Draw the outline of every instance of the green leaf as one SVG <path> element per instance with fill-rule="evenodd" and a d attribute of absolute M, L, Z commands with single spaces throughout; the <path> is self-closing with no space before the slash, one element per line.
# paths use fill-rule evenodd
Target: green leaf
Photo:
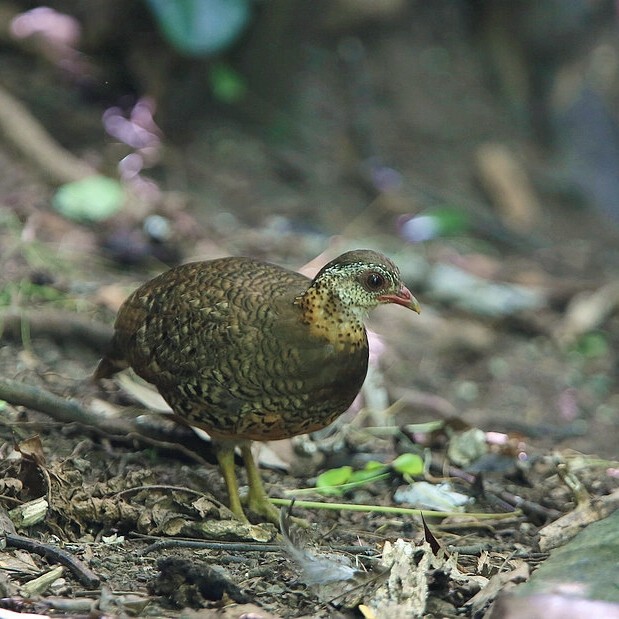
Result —
<path fill-rule="evenodd" d="M 324 494 L 342 494 L 343 490 L 337 487 L 348 482 L 352 474 L 353 470 L 351 466 L 344 466 L 342 467 L 328 470 L 322 473 L 317 477 L 316 484 L 316 488 Z"/>
<path fill-rule="evenodd" d="M 577 351 L 583 356 L 590 359 L 601 357 L 608 354 L 609 348 L 607 337 L 602 331 L 592 331 L 582 336 L 577 344 Z"/>
<path fill-rule="evenodd" d="M 363 470 L 368 471 L 370 471 L 380 469 L 385 469 L 387 468 L 385 464 L 381 462 L 373 460 L 369 460 L 366 464 Z"/>
<path fill-rule="evenodd" d="M 117 181 L 107 177 L 98 175 L 94 175 L 61 186 L 57 191 L 52 200 L 53 207 L 64 216 L 75 221 L 84 221 L 97 222 L 107 219 L 117 212 L 123 205 L 125 200 L 125 193 L 121 184 Z"/>
<path fill-rule="evenodd" d="M 224 63 L 215 63 L 212 67 L 209 73 L 209 78 L 213 95 L 221 102 L 230 104 L 238 102 L 245 96 L 247 89 L 246 84 L 242 76 L 231 67 Z"/>
<path fill-rule="evenodd" d="M 319 488 L 327 486 L 335 486 L 343 484 L 349 481 L 353 470 L 351 466 L 341 466 L 343 467 L 328 470 L 322 473 L 317 477 L 316 486 Z"/>
<path fill-rule="evenodd" d="M 192 56 L 204 56 L 222 52 L 236 41 L 248 25 L 252 16 L 250 0 L 148 0 L 148 5 L 154 16 L 163 35 L 178 52 Z"/>
<path fill-rule="evenodd" d="M 424 470 L 424 461 L 418 454 L 406 453 L 397 457 L 391 464 L 392 469 L 403 475 L 418 476 L 422 474 Z"/>

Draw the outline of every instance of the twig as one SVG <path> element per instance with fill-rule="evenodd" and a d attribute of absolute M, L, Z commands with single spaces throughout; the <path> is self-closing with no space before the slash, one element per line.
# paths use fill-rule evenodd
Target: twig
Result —
<path fill-rule="evenodd" d="M 137 554 L 141 556 L 155 551 L 172 548 L 186 548 L 212 550 L 223 550 L 233 552 L 281 552 L 284 550 L 281 544 L 230 542 L 214 542 L 194 540 L 176 539 L 162 539 L 148 546 Z M 366 555 L 371 556 L 379 553 L 375 548 L 368 546 L 346 545 L 342 546 L 329 547 L 329 550 L 345 553 Z"/>
<path fill-rule="evenodd" d="M 65 343 L 69 340 L 90 346 L 94 350 L 101 352 L 105 351 L 111 340 L 113 331 L 111 326 L 103 323 L 86 318 L 75 312 L 48 309 L 37 310 L 12 309 L 0 312 L 0 336 L 18 340 L 22 338 L 24 323 L 28 326 L 30 337 L 48 337 L 58 342 Z"/>
<path fill-rule="evenodd" d="M 240 552 L 280 552 L 283 548 L 278 544 L 244 543 L 220 542 L 213 542 L 193 540 L 171 539 L 165 539 L 156 542 L 148 546 L 137 554 L 141 556 L 159 550 L 173 548 L 184 548 L 233 551 Z"/>
<path fill-rule="evenodd" d="M 450 544 L 446 545 L 446 550 L 451 553 L 457 553 L 460 555 L 470 555 L 477 556 L 481 554 L 481 552 L 488 551 L 500 552 L 502 551 L 511 550 L 512 548 L 506 545 L 503 547 L 499 547 L 495 544 L 490 542 L 483 542 L 478 544 L 458 546 L 457 544 Z"/>
<path fill-rule="evenodd" d="M 540 518 L 544 521 L 551 521 L 561 516 L 561 512 L 554 509 L 545 507 L 537 503 L 528 500 L 500 488 L 496 488 L 490 484 L 485 484 L 484 493 L 490 498 L 494 498 L 500 502 L 505 503 L 511 508 L 519 509 L 524 513 L 530 516 L 534 516 Z M 432 467 L 444 475 L 462 480 L 472 485 L 478 484 L 478 477 L 459 468 L 450 465 L 445 472 L 443 464 L 437 457 L 433 458 Z"/>
<path fill-rule="evenodd" d="M 42 412 L 51 416 L 55 419 L 66 423 L 77 422 L 86 425 L 94 426 L 99 429 L 114 434 L 125 434 L 137 430 L 128 419 L 118 418 L 107 418 L 87 409 L 74 399 L 61 397 L 38 387 L 33 387 L 17 381 L 0 377 L 0 398 L 14 405 L 21 405 Z"/>
<path fill-rule="evenodd" d="M 473 513 L 461 512 L 436 511 L 428 509 L 420 509 L 386 506 L 362 504 L 330 503 L 315 501 L 293 500 L 274 498 L 268 500 L 275 505 L 284 506 L 289 506 L 293 504 L 298 507 L 313 509 L 337 510 L 363 512 L 370 512 L 414 516 L 420 516 L 445 518 L 449 517 L 468 518 L 472 520 L 483 520 L 494 519 L 499 520 L 512 517 L 518 514 L 518 510 L 505 513 L 485 513 L 477 512 Z"/>
<path fill-rule="evenodd" d="M 76 423 L 89 427 L 100 433 L 113 436 L 118 440 L 138 440 L 161 449 L 167 449 L 182 453 L 189 458 L 203 465 L 207 460 L 198 454 L 205 452 L 205 442 L 192 432 L 186 432 L 185 428 L 173 422 L 163 423 L 163 418 L 157 423 L 150 421 L 147 417 L 136 419 L 128 415 L 124 417 L 109 417 L 101 415 L 84 407 L 74 399 L 61 397 L 38 387 L 33 387 L 17 381 L 0 377 L 0 400 L 4 400 L 14 405 L 20 405 L 47 414 L 55 420 L 65 424 Z M 175 438 L 175 432 L 183 432 L 183 437 Z"/>
<path fill-rule="evenodd" d="M 31 552 L 47 558 L 63 565 L 72 571 L 79 582 L 85 586 L 91 588 L 97 587 L 100 582 L 100 578 L 82 562 L 66 551 L 55 546 L 12 533 L 4 533 L 4 539 L 7 546 Z"/>
<path fill-rule="evenodd" d="M 25 107 L 21 102 L 0 86 L 0 131 L 13 146 L 32 163 L 37 166 L 40 172 L 53 182 L 58 184 L 62 184 L 81 179 L 96 174 L 96 170 L 58 144 L 32 114 Z"/>

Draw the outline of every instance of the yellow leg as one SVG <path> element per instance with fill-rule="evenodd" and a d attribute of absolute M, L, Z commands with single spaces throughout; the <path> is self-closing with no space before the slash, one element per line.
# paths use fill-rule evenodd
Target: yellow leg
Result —
<path fill-rule="evenodd" d="M 242 442 L 240 446 L 241 451 L 247 473 L 249 490 L 248 504 L 250 511 L 279 526 L 279 511 L 269 500 L 263 485 L 259 470 L 254 460 L 251 450 L 251 444 L 248 442 Z"/>
<path fill-rule="evenodd" d="M 242 508 L 239 495 L 238 483 L 235 472 L 234 459 L 234 444 L 230 443 L 224 443 L 218 446 L 216 454 L 219 465 L 221 471 L 227 488 L 229 499 L 229 507 L 233 514 L 240 520 L 244 522 L 249 522 Z"/>

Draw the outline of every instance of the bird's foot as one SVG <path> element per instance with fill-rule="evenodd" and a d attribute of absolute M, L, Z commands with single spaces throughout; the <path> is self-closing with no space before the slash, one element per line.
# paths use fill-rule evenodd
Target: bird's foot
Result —
<path fill-rule="evenodd" d="M 248 503 L 248 510 L 253 514 L 260 517 L 260 518 L 272 523 L 279 527 L 280 517 L 280 512 L 278 508 L 268 501 L 268 497 L 264 496 L 252 497 L 251 492 L 250 493 Z"/>
<path fill-rule="evenodd" d="M 262 498 L 258 499 L 243 501 L 246 505 L 246 509 L 243 509 L 241 501 L 232 500 L 230 505 L 230 509 L 236 518 L 243 523 L 251 524 L 247 514 L 248 513 L 262 521 L 271 523 L 275 525 L 279 528 L 280 518 L 280 514 L 279 509 L 269 502 L 265 495 L 264 500 Z"/>
<path fill-rule="evenodd" d="M 230 511 L 242 522 L 249 522 L 246 513 L 250 513 L 264 521 L 272 523 L 279 528 L 280 522 L 280 510 L 270 502 L 263 485 L 259 472 L 252 455 L 249 442 L 244 442 L 239 445 L 246 467 L 249 491 L 245 501 L 247 509 L 243 508 L 239 494 L 239 490 L 234 468 L 234 453 L 232 444 L 222 443 L 217 452 L 218 461 L 228 490 Z M 309 523 L 301 519 L 294 519 L 294 521 L 301 526 L 308 527 Z"/>

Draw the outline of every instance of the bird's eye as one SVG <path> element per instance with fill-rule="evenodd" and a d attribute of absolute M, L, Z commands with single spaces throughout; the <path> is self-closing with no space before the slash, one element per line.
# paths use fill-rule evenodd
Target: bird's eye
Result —
<path fill-rule="evenodd" d="M 364 282 L 368 290 L 372 291 L 376 291 L 384 287 L 385 283 L 385 278 L 382 274 L 373 271 L 368 273 L 364 278 Z"/>

